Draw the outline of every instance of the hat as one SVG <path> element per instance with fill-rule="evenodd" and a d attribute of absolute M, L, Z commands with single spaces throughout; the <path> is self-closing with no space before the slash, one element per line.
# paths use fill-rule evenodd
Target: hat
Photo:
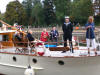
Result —
<path fill-rule="evenodd" d="M 65 16 L 65 19 L 69 19 L 70 17 L 69 16 Z"/>

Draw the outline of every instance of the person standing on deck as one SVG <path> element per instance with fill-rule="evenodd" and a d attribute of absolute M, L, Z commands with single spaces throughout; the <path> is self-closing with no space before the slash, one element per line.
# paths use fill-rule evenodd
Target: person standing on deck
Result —
<path fill-rule="evenodd" d="M 88 54 L 90 54 L 90 41 L 92 44 L 92 48 L 93 46 L 96 56 L 97 54 L 96 49 L 95 36 L 94 30 L 95 30 L 94 20 L 93 16 L 90 16 L 88 19 L 88 23 L 85 25 L 86 29 L 86 38 L 88 51 Z"/>
<path fill-rule="evenodd" d="M 65 21 L 63 25 L 62 24 L 63 35 L 64 43 L 64 47 L 67 47 L 67 40 L 69 40 L 70 50 L 73 54 L 74 53 L 73 48 L 72 42 L 72 38 L 73 26 L 71 22 L 70 21 L 68 16 L 66 16 L 65 19 Z M 63 53 L 67 52 L 65 51 L 61 52 Z"/>

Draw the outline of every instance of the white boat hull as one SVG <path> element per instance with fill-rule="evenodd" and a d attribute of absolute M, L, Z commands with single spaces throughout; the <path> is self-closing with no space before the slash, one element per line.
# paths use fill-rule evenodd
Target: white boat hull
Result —
<path fill-rule="evenodd" d="M 24 55 L 10 54 L 0 53 L 0 73 L 2 73 L 8 75 L 24 75 L 25 70 L 29 64 L 30 62 L 30 65 L 36 70 L 34 70 L 36 75 L 75 75 L 73 74 L 78 75 L 100 75 L 100 56 L 92 57 L 75 57 L 63 58 L 65 57 L 61 58 L 57 57 L 58 58 L 54 57 L 44 57 L 32 56 Z M 37 63 L 33 63 L 33 59 L 36 59 L 37 61 Z M 16 63 L 14 60 L 13 62 L 13 57 L 16 57 Z M 58 61 L 62 62 L 59 64 Z M 63 65 L 62 60 L 64 63 L 64 65 Z M 61 63 L 62 65 L 60 65 Z"/>

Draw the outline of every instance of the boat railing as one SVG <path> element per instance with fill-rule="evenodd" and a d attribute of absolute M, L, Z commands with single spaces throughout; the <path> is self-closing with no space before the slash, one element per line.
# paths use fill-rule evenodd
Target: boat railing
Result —
<path fill-rule="evenodd" d="M 28 55 L 37 56 L 41 56 L 39 55 L 38 54 L 38 50 L 43 50 L 44 52 L 48 50 L 50 51 L 48 52 L 52 51 L 50 52 L 64 51 L 69 51 L 70 47 L 71 46 L 65 47 L 62 45 L 66 42 L 62 41 L 64 42 L 44 42 L 40 41 L 26 42 L 15 42 L 16 44 L 20 44 L 19 45 L 12 44 L 14 45 L 12 46 L 2 45 L 1 43 L 6 42 L 4 41 L 3 41 L 1 42 L 0 41 L 0 53 L 6 53 L 15 54 Z M 77 43 L 77 45 L 73 45 L 74 50 L 76 51 L 80 51 L 80 53 L 78 55 L 83 53 L 83 56 L 85 54 L 86 56 L 87 51 L 88 51 L 86 47 L 87 46 L 85 46 L 81 48 L 78 48 L 80 47 L 80 43 L 78 47 L 78 45 Z M 27 44 L 27 46 L 22 46 L 21 44 L 24 44 L 22 45 Z M 80 42 L 83 44 L 85 41 Z M 8 41 L 10 43 L 14 41 Z M 49 45 L 55 45 L 53 47 Z M 55 48 L 56 43 L 57 45 Z M 68 56 L 70 54 L 69 52 Z M 76 41 L 71 41 L 74 42 Z M 48 53 L 47 51 L 46 53 Z M 76 52 L 75 54 L 77 54 Z M 33 45 L 30 45 L 31 44 Z"/>
<path fill-rule="evenodd" d="M 21 49 L 29 48 L 33 48 L 37 46 L 37 44 L 42 43 L 44 46 L 45 44 L 45 48 L 47 44 L 48 48 L 51 46 L 49 45 L 53 45 L 57 47 L 63 47 L 63 44 L 67 41 L 64 42 L 65 41 L 61 42 L 40 42 L 42 41 L 38 42 L 40 41 L 29 42 L 25 42 L 11 41 L 4 41 L 0 42 L 0 47 L 1 49 L 5 49 L 13 47 L 13 48 L 17 48 L 18 51 L 18 48 L 23 48 Z M 72 40 L 73 44 L 74 47 L 78 47 L 79 43 L 78 45 L 78 41 L 73 41 Z M 9 43 L 13 43 L 13 46 L 10 46 L 6 44 L 6 42 Z M 86 41 L 81 41 L 81 43 L 84 43 Z M 41 47 L 43 47 L 42 45 Z M 70 43 L 71 42 L 69 42 L 69 43 Z M 5 44 L 4 45 L 4 43 L 5 43 Z M 68 43 L 68 42 L 67 42 L 67 43 Z"/>

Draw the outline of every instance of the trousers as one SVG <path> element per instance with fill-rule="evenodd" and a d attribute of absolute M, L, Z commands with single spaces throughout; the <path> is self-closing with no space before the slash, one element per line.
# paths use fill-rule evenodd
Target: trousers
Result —
<path fill-rule="evenodd" d="M 91 44 L 92 44 L 92 48 L 95 49 L 96 49 L 96 44 L 95 39 L 86 39 L 87 45 L 88 50 L 89 49 Z"/>

